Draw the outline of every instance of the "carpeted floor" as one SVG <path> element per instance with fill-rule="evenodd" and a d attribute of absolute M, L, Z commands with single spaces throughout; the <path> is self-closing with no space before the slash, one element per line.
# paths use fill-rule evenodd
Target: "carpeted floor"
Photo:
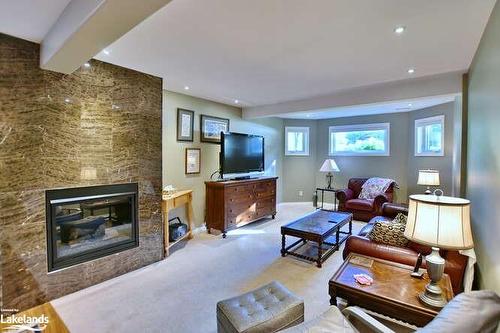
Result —
<path fill-rule="evenodd" d="M 204 232 L 195 235 L 193 239 L 181 245 L 165 260 L 53 301 L 52 303 L 72 332 L 216 332 L 216 303 L 220 300 L 237 295 L 274 280 L 278 280 L 305 300 L 305 316 L 307 320 L 321 313 L 329 307 L 328 281 L 342 262 L 341 251 L 336 252 L 318 269 L 313 263 L 301 261 L 297 258 L 289 256 L 282 258 L 280 252 L 281 241 L 280 226 L 313 210 L 311 203 L 284 203 L 279 205 L 276 220 L 266 220 L 232 231 L 225 240 L 219 235 L 210 235 Z M 356 221 L 353 225 L 353 234 L 357 233 L 364 224 Z"/>

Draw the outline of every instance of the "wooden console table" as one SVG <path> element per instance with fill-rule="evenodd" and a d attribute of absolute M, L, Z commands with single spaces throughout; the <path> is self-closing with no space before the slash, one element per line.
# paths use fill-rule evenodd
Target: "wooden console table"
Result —
<path fill-rule="evenodd" d="M 164 229 L 163 236 L 164 234 L 164 257 L 167 257 L 169 254 L 169 250 L 172 246 L 185 239 L 190 239 L 194 236 L 192 235 L 193 225 L 193 219 L 192 196 L 192 190 L 182 190 L 168 196 L 165 192 L 162 196 L 163 227 Z M 185 235 L 174 242 L 169 242 L 169 212 L 174 209 L 183 205 L 185 206 L 187 219 L 188 231 Z"/>

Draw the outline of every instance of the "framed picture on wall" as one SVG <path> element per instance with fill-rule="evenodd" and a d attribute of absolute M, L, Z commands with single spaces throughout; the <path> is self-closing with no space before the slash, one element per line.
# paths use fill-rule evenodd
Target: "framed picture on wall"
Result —
<path fill-rule="evenodd" d="M 177 111 L 177 141 L 182 141 L 193 142 L 193 138 L 194 116 L 194 111 L 178 108 Z"/>
<path fill-rule="evenodd" d="M 229 132 L 229 126 L 230 122 L 229 119 L 222 118 L 205 115 L 201 115 L 200 129 L 201 137 L 200 139 L 202 142 L 219 143 L 221 142 L 221 132 Z"/>
<path fill-rule="evenodd" d="M 186 148 L 185 153 L 185 174 L 199 174 L 201 169 L 201 149 L 199 148 Z"/>

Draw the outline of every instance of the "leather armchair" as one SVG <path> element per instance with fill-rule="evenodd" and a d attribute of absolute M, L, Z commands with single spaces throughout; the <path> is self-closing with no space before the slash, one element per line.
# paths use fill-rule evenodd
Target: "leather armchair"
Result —
<path fill-rule="evenodd" d="M 394 181 L 384 193 L 379 195 L 375 198 L 371 200 L 358 198 L 361 192 L 362 186 L 369 178 L 351 178 L 348 183 L 348 187 L 346 189 L 340 190 L 336 194 L 338 202 L 338 210 L 352 213 L 354 220 L 369 221 L 376 216 L 381 215 L 381 210 L 384 203 L 393 201 L 393 192 L 396 185 Z"/>
<path fill-rule="evenodd" d="M 391 220 L 400 212 L 408 215 L 408 208 L 388 203 L 384 203 L 381 210 L 382 216 L 374 217 L 370 222 L 365 225 L 357 235 L 350 236 L 347 240 L 343 252 L 344 259 L 352 252 L 395 262 L 411 266 L 415 265 L 419 253 L 426 255 L 432 251 L 430 247 L 411 242 L 405 247 L 399 247 L 372 242 L 367 236 L 377 221 L 386 222 Z M 441 256 L 446 260 L 445 267 L 445 271 L 450 277 L 450 278 L 455 295 L 463 291 L 463 280 L 468 258 L 462 255 L 457 251 L 440 250 Z M 422 263 L 422 268 L 426 268 L 425 259 Z"/>

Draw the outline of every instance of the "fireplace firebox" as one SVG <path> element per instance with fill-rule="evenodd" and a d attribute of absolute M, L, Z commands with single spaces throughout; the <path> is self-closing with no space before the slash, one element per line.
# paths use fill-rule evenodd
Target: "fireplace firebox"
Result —
<path fill-rule="evenodd" d="M 138 228 L 138 183 L 133 183 L 47 190 L 46 195 L 47 250 L 49 272 L 129 249 L 139 245 Z"/>

